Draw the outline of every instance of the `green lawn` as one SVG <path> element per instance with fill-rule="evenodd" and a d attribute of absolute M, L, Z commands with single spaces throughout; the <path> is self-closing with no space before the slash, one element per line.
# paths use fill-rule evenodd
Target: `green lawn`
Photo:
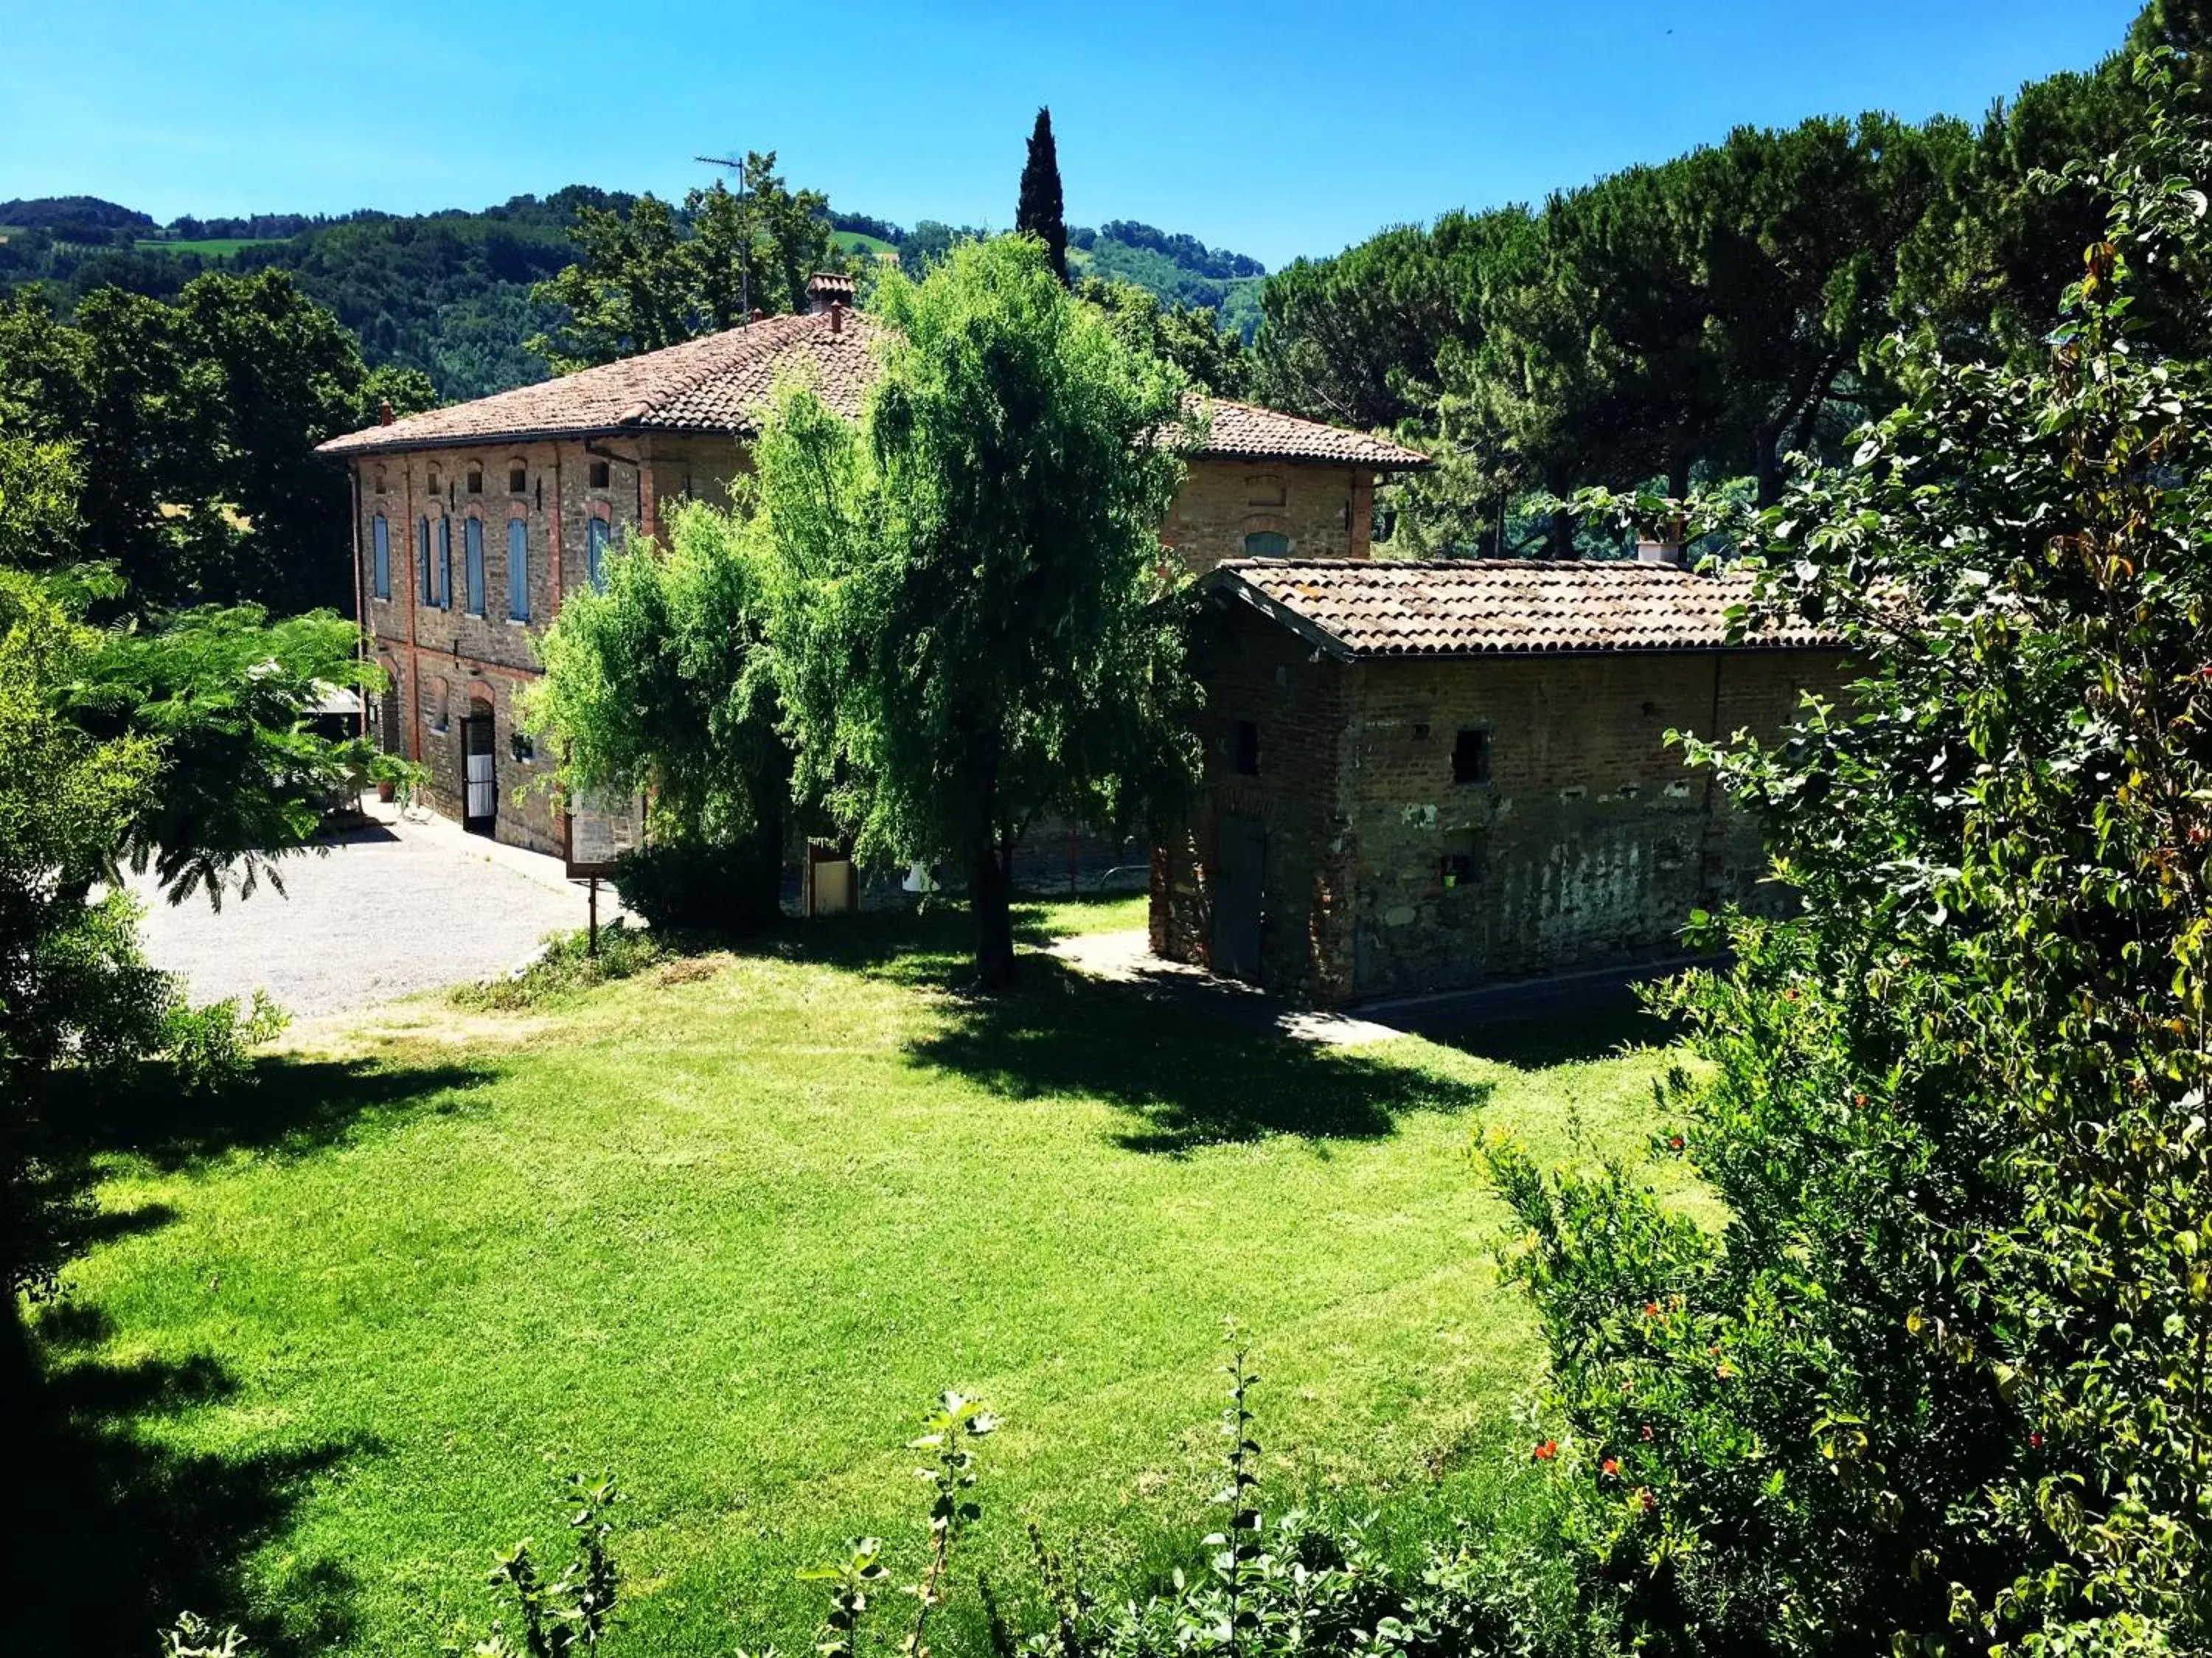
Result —
<path fill-rule="evenodd" d="M 487 1015 L 424 1002 L 266 1064 L 254 1087 L 187 1113 L 117 1120 L 100 1150 L 104 1241 L 43 1333 L 75 1418 L 87 1490 L 48 1529 L 83 1570 L 108 1575 L 76 1600 L 108 1650 L 138 1650 L 159 1617 L 182 1603 L 247 1618 L 267 1650 L 432 1654 L 452 1622 L 493 1611 L 482 1577 L 496 1545 L 557 1532 L 552 1475 L 611 1469 L 629 1489 L 616 1548 L 629 1578 L 624 1651 L 806 1650 L 818 1601 L 793 1575 L 854 1533 L 880 1533 L 910 1563 L 922 1535 L 909 1424 L 940 1387 L 982 1394 L 1007 1423 L 985 1447 L 984 1520 L 973 1555 L 1018 1603 L 1028 1579 L 1023 1515 L 1130 1580 L 1165 1560 L 1167 1530 L 1199 1515 L 1210 1486 L 1224 1314 L 1251 1332 L 1274 1496 L 1319 1489 L 1407 1502 L 1499 1455 L 1538 1359 L 1528 1318 L 1487 1254 L 1503 1211 L 1481 1192 L 1466 1151 L 1484 1125 L 1508 1125 L 1556 1152 L 1577 1132 L 1624 1144 L 1642 1133 L 1656 1055 L 1612 1053 L 1632 1022 L 1596 1018 L 1446 1046 L 1413 1038 L 1353 1050 L 1316 1050 L 1029 958 L 1020 995 L 985 1005 L 951 995 L 961 919 L 823 923 L 759 954 L 688 962 L 524 1013 Z M 1030 934 L 1136 921 L 1126 901 L 1027 911 Z M 980 1645 L 971 1592 L 939 1650 Z"/>

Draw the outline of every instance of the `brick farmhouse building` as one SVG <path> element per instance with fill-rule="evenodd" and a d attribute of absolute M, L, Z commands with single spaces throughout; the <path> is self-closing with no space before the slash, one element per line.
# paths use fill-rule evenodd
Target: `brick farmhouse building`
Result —
<path fill-rule="evenodd" d="M 544 770 L 515 723 L 514 694 L 541 673 L 534 644 L 565 597 L 597 580 L 612 546 L 629 533 L 653 538 L 672 501 L 719 498 L 738 472 L 780 379 L 806 379 L 832 409 L 855 418 L 877 369 L 877 326 L 848 308 L 848 278 L 816 277 L 814 308 L 519 389 L 373 426 L 320 446 L 349 464 L 353 479 L 355 591 L 366 645 L 391 679 L 375 721 L 385 746 L 425 765 L 427 803 L 477 831 L 539 850 L 558 852 L 563 842 L 557 804 L 539 787 Z M 1200 572 L 1228 558 L 1260 553 L 1344 560 L 1366 558 L 1377 473 L 1427 464 L 1424 456 L 1371 436 L 1228 400 L 1208 400 L 1209 436 L 1163 527 L 1162 539 Z"/>
<path fill-rule="evenodd" d="M 1765 867 L 1758 825 L 1662 741 L 1666 731 L 1775 733 L 1808 692 L 1834 693 L 1846 678 L 1832 643 L 1813 630 L 1775 630 L 1731 643 L 1726 612 L 1744 596 L 1742 579 L 1693 573 L 1671 563 L 1472 560 L 1431 564 L 1256 559 L 1224 562 L 1202 581 L 1210 613 L 1195 665 L 1207 693 L 1201 732 L 1206 768 L 1196 810 L 1154 850 L 1151 919 L 1153 951 L 1326 1004 L 1672 954 L 1689 911 L 1727 899 L 1756 902 Z"/>

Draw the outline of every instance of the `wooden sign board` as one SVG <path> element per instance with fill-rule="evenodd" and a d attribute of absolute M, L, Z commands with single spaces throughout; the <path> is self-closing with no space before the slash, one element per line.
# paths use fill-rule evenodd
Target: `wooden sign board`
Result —
<path fill-rule="evenodd" d="M 568 809 L 564 814 L 564 859 L 568 878 L 579 879 L 612 875 L 619 856 L 644 844 L 642 802 L 638 797 L 578 797 L 568 802 Z"/>

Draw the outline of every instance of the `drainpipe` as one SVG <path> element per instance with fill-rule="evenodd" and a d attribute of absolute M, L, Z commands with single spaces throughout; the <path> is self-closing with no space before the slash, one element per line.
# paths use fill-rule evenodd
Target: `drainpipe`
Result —
<path fill-rule="evenodd" d="M 562 558 L 563 554 L 562 530 L 565 509 L 564 472 L 562 464 L 563 446 L 556 442 L 552 446 L 553 467 L 555 479 L 554 506 L 548 522 L 551 596 L 551 619 L 557 619 L 565 596 Z"/>
<path fill-rule="evenodd" d="M 369 660 L 369 609 L 365 590 L 360 532 L 360 462 L 357 459 L 349 466 L 349 490 L 351 511 L 350 540 L 352 555 L 354 607 L 356 611 L 357 662 Z M 368 737 L 368 716 L 365 688 L 356 686 L 360 703 L 358 728 L 361 738 Z"/>
<path fill-rule="evenodd" d="M 406 670 L 408 684 L 407 753 L 410 760 L 419 765 L 422 761 L 419 650 L 416 613 L 420 583 L 419 571 L 427 571 L 429 550 L 426 542 L 416 548 L 418 515 L 414 497 L 411 458 L 405 466 L 406 541 L 416 554 L 410 558 L 407 574 L 407 642 Z"/>

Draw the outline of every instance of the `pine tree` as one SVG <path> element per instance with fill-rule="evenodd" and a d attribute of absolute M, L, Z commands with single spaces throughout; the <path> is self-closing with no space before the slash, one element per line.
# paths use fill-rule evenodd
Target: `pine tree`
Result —
<path fill-rule="evenodd" d="M 1015 228 L 1018 233 L 1035 235 L 1046 244 L 1050 265 L 1063 283 L 1067 283 L 1066 235 L 1060 181 L 1048 107 L 1040 107 L 1028 144 L 1027 160 L 1021 178 Z"/>

